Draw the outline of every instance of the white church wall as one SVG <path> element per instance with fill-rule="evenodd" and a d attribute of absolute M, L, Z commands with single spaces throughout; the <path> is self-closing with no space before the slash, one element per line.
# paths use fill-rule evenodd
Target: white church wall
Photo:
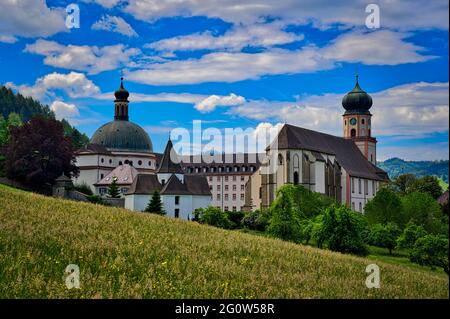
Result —
<path fill-rule="evenodd" d="M 175 210 L 178 209 L 179 213 L 178 218 L 186 220 L 188 219 L 192 219 L 193 215 L 192 214 L 193 208 L 192 204 L 193 200 L 191 195 L 161 195 L 161 197 L 166 215 L 166 216 L 175 218 Z M 179 196 L 179 201 L 176 205 L 175 198 Z"/>

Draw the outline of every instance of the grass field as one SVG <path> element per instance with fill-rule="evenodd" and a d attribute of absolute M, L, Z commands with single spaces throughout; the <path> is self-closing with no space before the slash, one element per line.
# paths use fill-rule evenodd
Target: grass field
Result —
<path fill-rule="evenodd" d="M 0 298 L 448 298 L 448 275 L 393 264 L 384 261 L 355 257 L 235 231 L 229 231 L 164 217 L 130 212 L 126 210 L 50 198 L 13 189 L 0 185 Z M 365 267 L 375 261 L 381 269 L 381 289 L 367 289 Z M 80 268 L 81 289 L 66 289 L 64 269 L 69 264 L 77 264 Z"/>

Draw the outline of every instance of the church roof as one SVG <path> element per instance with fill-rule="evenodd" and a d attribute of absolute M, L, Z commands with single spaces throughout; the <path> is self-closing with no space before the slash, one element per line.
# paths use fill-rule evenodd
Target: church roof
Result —
<path fill-rule="evenodd" d="M 155 190 L 159 191 L 163 195 L 191 195 L 210 196 L 211 194 L 208 183 L 205 177 L 201 176 L 184 176 L 184 184 L 173 174 L 166 183 L 162 185 L 155 174 L 138 174 L 137 178 L 134 181 L 127 193 L 127 195 L 141 195 L 139 194 L 151 195 Z"/>
<path fill-rule="evenodd" d="M 178 158 L 177 154 L 173 148 L 173 144 L 170 138 L 167 144 L 161 161 L 158 168 L 158 173 L 166 173 L 183 174 L 183 171 L 179 161 Z"/>
<path fill-rule="evenodd" d="M 98 182 L 93 185 L 98 186 L 109 186 L 112 182 L 114 177 L 118 178 L 117 179 L 117 184 L 122 185 L 128 185 L 132 184 L 132 183 L 138 174 L 138 171 L 133 167 L 127 164 L 125 164 L 117 167 Z"/>
<path fill-rule="evenodd" d="M 311 130 L 287 124 L 285 124 L 278 134 L 277 139 L 266 149 L 304 149 L 334 155 L 339 163 L 351 176 L 379 180 L 387 180 L 387 173 L 374 165 L 367 160 L 353 141 L 339 137 Z M 278 145 L 274 144 L 278 141 Z"/>

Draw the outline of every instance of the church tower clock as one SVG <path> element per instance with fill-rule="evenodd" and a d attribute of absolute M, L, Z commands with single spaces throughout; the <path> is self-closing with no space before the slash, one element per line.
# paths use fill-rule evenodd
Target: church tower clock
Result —
<path fill-rule="evenodd" d="M 377 140 L 371 134 L 371 119 L 372 115 L 369 111 L 373 103 L 371 96 L 361 89 L 359 82 L 359 77 L 357 73 L 355 87 L 345 95 L 342 101 L 342 105 L 346 111 L 343 115 L 344 138 L 353 140 L 367 160 L 376 165 L 376 146 Z"/>

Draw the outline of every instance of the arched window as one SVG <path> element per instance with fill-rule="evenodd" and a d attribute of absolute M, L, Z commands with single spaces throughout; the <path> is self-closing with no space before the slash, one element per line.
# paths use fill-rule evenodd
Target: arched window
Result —
<path fill-rule="evenodd" d="M 278 165 L 283 165 L 283 157 L 280 153 L 278 156 Z"/>
<path fill-rule="evenodd" d="M 355 129 L 351 129 L 351 137 L 355 137 L 356 135 L 356 130 Z"/>
<path fill-rule="evenodd" d="M 119 161 L 119 166 L 123 164 L 122 161 Z"/>
<path fill-rule="evenodd" d="M 293 159 L 293 167 L 298 169 L 299 167 L 299 158 L 298 154 L 294 154 Z"/>
<path fill-rule="evenodd" d="M 299 175 L 297 171 L 295 171 L 293 177 L 294 181 L 294 185 L 298 185 L 299 181 Z"/>
<path fill-rule="evenodd" d="M 142 161 L 140 159 L 138 162 L 138 165 L 142 165 Z"/>
<path fill-rule="evenodd" d="M 303 154 L 302 163 L 303 183 L 309 184 L 310 182 L 310 164 L 309 157 L 305 154 Z"/>
<path fill-rule="evenodd" d="M 361 119 L 361 124 L 365 124 L 365 119 Z"/>

